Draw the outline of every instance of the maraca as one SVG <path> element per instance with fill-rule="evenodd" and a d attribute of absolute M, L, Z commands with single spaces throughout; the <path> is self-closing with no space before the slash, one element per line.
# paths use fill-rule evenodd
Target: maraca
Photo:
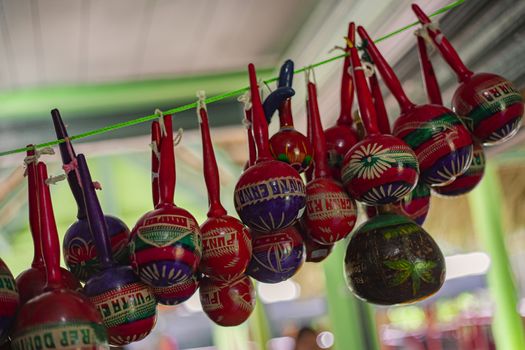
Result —
<path fill-rule="evenodd" d="M 173 201 L 175 185 L 175 163 L 172 124 L 171 115 L 162 117 L 165 130 L 165 134 L 160 141 L 159 201 L 154 210 L 143 215 L 139 220 L 132 231 L 132 236 L 130 245 L 132 266 L 143 282 L 153 287 L 154 293 L 160 303 L 171 304 L 180 302 L 182 295 L 179 295 L 181 283 L 191 287 L 195 285 L 197 269 L 201 258 L 201 234 L 195 218 L 187 211 L 174 205 Z M 186 298 L 188 289 L 183 289 Z"/>
<path fill-rule="evenodd" d="M 44 163 L 39 162 L 37 166 L 38 178 L 37 182 L 38 194 L 38 205 L 40 213 L 40 226 L 42 237 L 42 247 L 47 276 L 47 285 L 44 293 L 28 301 L 21 309 L 18 315 L 11 345 L 13 349 L 19 350 L 34 349 L 61 349 L 65 350 L 76 349 L 88 350 L 109 349 L 107 342 L 107 332 L 102 323 L 99 312 L 88 299 L 79 293 L 66 288 L 62 282 L 61 271 L 59 267 L 60 254 L 56 254 L 59 249 L 59 242 L 47 180 L 47 171 Z"/>
<path fill-rule="evenodd" d="M 350 233 L 355 224 L 357 212 L 355 203 L 348 195 L 340 183 L 334 180 L 331 176 L 331 169 L 328 167 L 325 136 L 322 127 L 320 118 L 315 84 L 308 80 L 307 84 L 309 105 L 311 103 L 310 116 L 311 127 L 314 143 L 314 169 L 313 180 L 309 182 L 306 187 L 306 214 L 304 218 L 304 226 L 306 227 L 308 236 L 318 243 L 323 244 L 331 244 L 344 238 Z"/>
<path fill-rule="evenodd" d="M 417 4 L 413 4 L 412 8 L 420 22 L 445 60 L 457 75 L 460 85 L 456 90 L 452 99 L 453 110 L 461 117 L 473 135 L 486 145 L 492 145 L 507 140 L 518 132 L 524 111 L 523 97 L 511 82 L 500 76 L 490 73 L 474 73 L 467 68 L 461 60 L 458 54 L 451 44 L 439 29 L 433 25 L 430 19 Z"/>
<path fill-rule="evenodd" d="M 17 311 L 20 304 L 17 286 L 13 277 L 9 269 L 2 259 L 0 259 L 0 345 L 6 341 L 14 323 Z"/>
<path fill-rule="evenodd" d="M 368 302 L 376 304 L 389 305 L 414 302 L 425 298 L 437 292 L 443 284 L 445 276 L 445 260 L 438 246 L 429 234 L 413 221 L 403 216 L 394 214 L 383 214 L 372 218 L 358 228 L 354 233 L 348 245 L 345 258 L 345 266 L 347 282 L 352 292 L 358 297 Z"/>
<path fill-rule="evenodd" d="M 384 135 L 380 133 L 377 124 L 376 116 L 371 96 L 355 45 L 349 41 L 351 62 L 352 62 L 354 84 L 357 92 L 359 111 L 366 134 L 365 138 L 352 147 L 347 153 L 344 160 L 342 170 L 342 180 L 345 188 L 352 198 L 370 205 L 376 205 L 392 203 L 401 199 L 413 189 L 417 183 L 419 171 L 418 163 L 414 152 L 401 140 L 391 135 Z M 355 26 L 352 22 L 350 25 L 352 33 Z"/>
<path fill-rule="evenodd" d="M 91 277 L 84 287 L 84 293 L 100 312 L 104 324 L 108 332 L 110 345 L 121 346 L 143 339 L 149 334 L 156 322 L 156 300 L 150 287 L 140 281 L 135 275 L 129 265 L 118 265 L 112 256 L 111 245 L 103 213 L 99 203 L 84 155 L 80 153 L 77 157 L 78 169 L 90 231 L 98 254 L 101 270 Z"/>
<path fill-rule="evenodd" d="M 288 279 L 294 275 L 300 268 L 304 261 L 304 248 L 303 241 L 301 236 L 294 226 L 275 231 L 270 234 L 259 234 L 252 231 L 253 243 L 252 259 L 247 269 L 247 274 L 260 282 L 269 283 L 278 283 Z"/>
<path fill-rule="evenodd" d="M 391 68 L 381 54 L 363 27 L 359 27 L 358 31 L 361 37 L 366 43 L 366 49 L 382 76 L 384 81 L 399 104 L 401 113 L 395 122 L 393 130 L 394 135 L 402 139 L 413 149 L 417 156 L 420 168 L 420 175 L 423 181 L 430 185 L 444 185 L 452 181 L 466 170 L 472 159 L 472 140 L 468 131 L 456 114 L 443 106 L 434 104 L 416 105 L 411 102 L 405 94 L 399 81 Z"/>
<path fill-rule="evenodd" d="M 344 157 L 350 148 L 356 144 L 359 140 L 358 136 L 352 125 L 352 107 L 354 95 L 354 85 L 352 81 L 350 70 L 350 57 L 346 56 L 344 60 L 341 80 L 340 99 L 340 113 L 335 125 L 329 128 L 324 131 L 326 138 L 326 144 L 328 151 L 328 159 L 329 165 L 332 171 L 332 176 L 337 180 L 341 180 L 341 169 Z M 351 42 L 355 42 L 355 31 L 349 27 L 348 36 Z M 345 48 L 345 54 L 349 53 L 348 44 Z"/>
<path fill-rule="evenodd" d="M 381 89 L 379 83 L 376 71 L 372 69 L 372 74 L 368 76 L 368 82 L 369 84 L 375 111 L 376 111 L 377 122 L 379 131 L 383 134 L 391 134 L 391 129 Z M 373 65 L 373 63 L 371 59 L 365 51 L 361 57 L 362 61 L 366 61 Z"/>
<path fill-rule="evenodd" d="M 307 229 L 304 224 L 304 214 L 302 219 L 301 218 L 295 226 L 296 229 L 300 234 L 303 240 L 304 247 L 305 253 L 305 261 L 317 263 L 323 261 L 331 252 L 335 244 L 320 244 L 311 239 L 307 233 Z"/>
<path fill-rule="evenodd" d="M 427 94 L 428 101 L 432 104 L 443 105 L 443 102 L 439 85 L 434 71 L 433 66 L 427 52 L 426 43 L 419 30 L 414 34 L 416 34 L 418 50 L 419 58 L 423 80 L 425 86 L 425 90 Z"/>
<path fill-rule="evenodd" d="M 204 277 L 199 290 L 201 305 L 202 303 L 203 310 L 212 321 L 221 326 L 236 326 L 246 321 L 254 309 L 256 301 L 254 288 L 250 278 L 248 276 L 242 275 L 230 281 L 219 281 Z"/>
<path fill-rule="evenodd" d="M 279 108 L 279 115 L 280 127 L 279 131 L 270 138 L 269 143 L 270 152 L 274 159 L 285 162 L 289 164 L 300 173 L 304 171 L 310 166 L 312 159 L 312 148 L 308 139 L 301 133 L 294 128 L 291 107 L 291 96 L 282 102 Z M 292 85 L 294 66 L 293 61 L 288 60 L 283 65 L 281 69 L 278 87 L 291 86 Z"/>
<path fill-rule="evenodd" d="M 63 252 L 66 265 L 80 281 L 86 281 L 97 272 L 100 271 L 100 265 L 97 259 L 94 245 L 90 233 L 81 191 L 77 178 L 74 172 L 68 172 L 67 179 L 78 208 L 77 217 L 78 220 L 69 227 L 65 234 L 63 242 Z M 108 226 L 108 230 L 111 240 L 111 245 L 114 258 L 120 263 L 127 263 L 129 259 L 129 255 L 128 244 L 130 232 L 126 224 L 121 220 L 113 216 L 107 215 L 105 219 Z M 51 113 L 56 134 L 58 139 L 65 139 L 66 141 L 59 144 L 60 152 L 65 169 L 69 169 L 75 160 L 75 153 L 68 137 L 67 131 L 59 112 L 58 109 L 53 109 Z"/>
<path fill-rule="evenodd" d="M 243 274 L 251 258 L 252 250 L 251 237 L 247 228 L 237 219 L 228 215 L 220 200 L 220 191 L 219 174 L 210 135 L 204 92 L 200 92 L 197 111 L 201 132 L 203 148 L 203 164 L 205 181 L 208 193 L 209 203 L 208 219 L 200 227 L 202 238 L 202 257 L 199 270 L 210 278 L 218 280 L 229 281 Z"/>
<path fill-rule="evenodd" d="M 43 257 L 42 246 L 42 234 L 40 229 L 38 201 L 37 194 L 37 174 L 36 167 L 37 161 L 33 144 L 27 146 L 31 149 L 27 150 L 26 165 L 27 163 L 26 174 L 28 181 L 28 194 L 29 218 L 30 230 L 32 235 L 34 250 L 34 257 L 30 268 L 24 271 L 17 276 L 16 281 L 20 299 L 21 306 L 34 297 L 43 293 L 47 283 L 46 278 L 46 271 Z M 60 268 L 61 272 L 62 282 L 65 288 L 73 290 L 80 290 L 81 286 L 76 277 L 66 269 Z M 61 254 L 58 249 L 54 254 Z"/>
<path fill-rule="evenodd" d="M 292 225 L 300 215 L 305 205 L 305 187 L 298 172 L 286 163 L 274 160 L 271 156 L 268 145 L 268 132 L 263 112 L 255 74 L 255 67 L 250 63 L 249 69 L 252 105 L 252 127 L 257 148 L 257 159 L 255 164 L 244 171 L 235 187 L 234 200 L 236 210 L 243 223 L 252 229 L 263 232 L 272 232 Z"/>

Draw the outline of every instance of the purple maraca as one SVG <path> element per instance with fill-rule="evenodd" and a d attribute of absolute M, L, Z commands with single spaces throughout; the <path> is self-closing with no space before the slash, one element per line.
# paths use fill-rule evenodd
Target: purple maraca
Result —
<path fill-rule="evenodd" d="M 131 267 L 126 265 L 119 266 L 112 257 L 110 241 L 104 216 L 100 206 L 84 155 L 80 153 L 77 157 L 78 168 L 89 227 L 99 258 L 101 269 L 88 280 L 84 288 L 84 292 L 100 312 L 104 324 L 108 331 L 110 345 L 121 346 L 142 339 L 148 335 L 156 323 L 156 300 L 150 287 L 140 281 L 135 275 Z"/>
<path fill-rule="evenodd" d="M 74 172 L 69 172 L 67 178 L 70 187 L 78 207 L 77 218 L 78 220 L 69 227 L 65 234 L 63 242 L 63 252 L 66 265 L 80 281 L 86 281 L 97 272 L 100 271 L 100 265 L 97 259 L 94 245 L 92 240 L 86 215 L 86 209 L 83 201 L 81 189 L 76 176 Z M 126 263 L 129 259 L 129 253 L 127 245 L 130 234 L 130 230 L 123 221 L 113 216 L 106 215 L 105 219 L 107 226 L 107 231 L 110 237 L 111 243 L 111 250 L 116 261 L 120 263 Z M 75 153 L 69 140 L 66 128 L 59 113 L 58 109 L 53 109 L 51 112 L 56 134 L 58 139 L 65 139 L 66 141 L 59 144 L 60 151 L 63 163 L 66 168 L 75 160 Z"/>

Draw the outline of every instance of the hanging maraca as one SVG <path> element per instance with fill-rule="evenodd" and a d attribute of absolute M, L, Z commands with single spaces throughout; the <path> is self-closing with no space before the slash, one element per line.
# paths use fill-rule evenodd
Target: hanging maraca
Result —
<path fill-rule="evenodd" d="M 326 146 L 325 135 L 322 128 L 317 99 L 316 85 L 309 80 L 311 71 L 307 69 L 307 81 L 308 99 L 311 107 L 309 115 L 314 143 L 314 169 L 313 180 L 306 185 L 306 214 L 304 218 L 304 225 L 310 238 L 320 244 L 332 244 L 348 236 L 355 224 L 357 212 L 355 203 L 347 194 L 341 184 L 332 178 L 326 155 Z"/>
<path fill-rule="evenodd" d="M 342 169 L 342 180 L 345 188 L 352 198 L 370 205 L 378 205 L 396 202 L 412 191 L 417 182 L 419 170 L 415 154 L 403 141 L 391 135 L 384 135 L 379 132 L 375 111 L 371 96 L 355 45 L 349 40 L 351 63 L 352 63 L 354 84 L 357 92 L 359 111 L 366 134 L 365 138 L 352 147 L 345 156 Z M 351 33 L 355 25 L 351 23 Z"/>
<path fill-rule="evenodd" d="M 451 182 L 465 171 L 472 159 L 472 140 L 468 131 L 456 114 L 444 106 L 431 104 L 416 105 L 411 102 L 403 91 L 401 84 L 393 71 L 381 54 L 363 27 L 359 27 L 358 31 L 365 44 L 365 48 L 371 57 L 382 76 L 384 81 L 399 104 L 401 111 L 400 116 L 396 119 L 393 130 L 394 135 L 402 139 L 413 149 L 417 156 L 420 168 L 420 175 L 423 181 L 430 185 L 444 185 Z"/>
<path fill-rule="evenodd" d="M 17 275 L 16 282 L 20 298 L 21 306 L 34 297 L 42 294 L 47 283 L 46 278 L 46 271 L 43 257 L 42 246 L 42 237 L 39 220 L 39 212 L 37 194 L 37 174 L 36 167 L 38 155 L 33 145 L 28 145 L 27 156 L 25 160 L 26 166 L 26 174 L 28 181 L 28 195 L 29 221 L 30 231 L 32 236 L 34 249 L 34 257 L 30 268 Z M 76 277 L 68 270 L 61 268 L 61 272 L 62 282 L 65 287 L 72 290 L 80 290 L 81 286 Z M 53 254 L 61 254 L 59 250 Z"/>
<path fill-rule="evenodd" d="M 304 171 L 310 166 L 312 159 L 312 148 L 308 139 L 301 133 L 294 128 L 291 106 L 291 97 L 287 97 L 280 104 L 278 108 L 279 114 L 280 127 L 279 131 L 270 138 L 269 143 L 270 152 L 274 159 L 285 162 L 289 164 L 300 173 Z M 288 59 L 281 68 L 278 84 L 278 89 L 268 96 L 267 101 L 281 88 L 287 87 L 291 89 L 294 71 L 294 62 Z M 267 111 L 265 108 L 265 115 L 267 119 L 273 114 L 274 110 Z"/>
<path fill-rule="evenodd" d="M 329 165 L 332 171 L 332 175 L 336 180 L 341 180 L 341 169 L 344 158 L 349 149 L 359 141 L 359 137 L 353 127 L 352 108 L 354 93 L 354 85 L 351 77 L 350 68 L 350 57 L 346 56 L 344 59 L 341 82 L 340 97 L 340 113 L 335 125 L 329 128 L 324 131 L 326 138 L 326 143 L 328 151 L 328 157 Z M 355 40 L 355 34 L 349 28 L 348 36 L 353 43 Z M 345 52 L 348 56 L 349 50 L 348 45 L 345 45 Z"/>
<path fill-rule="evenodd" d="M 140 281 L 135 275 L 131 267 L 127 265 L 118 265 L 111 254 L 111 245 L 103 212 L 100 206 L 84 155 L 80 153 L 77 157 L 78 169 L 88 222 L 94 244 L 96 248 L 101 270 L 89 279 L 84 287 L 84 293 L 100 312 L 104 325 L 108 332 L 110 345 L 121 346 L 143 339 L 149 334 L 156 322 L 156 300 L 150 287 Z"/>
<path fill-rule="evenodd" d="M 247 320 L 255 307 L 256 300 L 255 295 L 255 290 L 250 278 L 247 276 L 242 275 L 230 281 L 219 281 L 204 277 L 199 288 L 200 299 L 203 310 L 212 321 L 221 326 L 237 326 Z"/>
<path fill-rule="evenodd" d="M 197 113 L 201 131 L 203 150 L 203 166 L 209 204 L 208 218 L 200 227 L 202 238 L 202 257 L 200 265 L 200 271 L 210 278 L 225 281 L 229 281 L 243 274 L 246 269 L 251 258 L 252 251 L 251 236 L 247 228 L 237 219 L 228 215 L 220 201 L 219 174 L 211 140 L 204 92 L 200 91 L 198 95 L 199 99 Z"/>
<path fill-rule="evenodd" d="M 0 345 L 4 343 L 9 335 L 15 320 L 16 314 L 20 304 L 19 300 L 19 296 L 16 283 L 9 269 L 2 259 L 0 259 Z"/>
<path fill-rule="evenodd" d="M 382 93 L 378 79 L 376 70 L 374 68 L 373 63 L 369 55 L 365 51 L 361 57 L 363 65 L 368 64 L 370 65 L 370 69 L 367 71 L 365 66 L 365 71 L 367 72 L 368 80 L 369 84 L 375 111 L 376 111 L 377 123 L 379 131 L 383 134 L 391 134 L 391 128 Z"/>
<path fill-rule="evenodd" d="M 37 165 L 37 180 L 38 204 L 40 215 L 40 228 L 42 236 L 42 247 L 47 276 L 47 285 L 44 293 L 28 301 L 21 309 L 17 318 L 11 346 L 15 350 L 38 349 L 60 349 L 64 350 L 77 349 L 109 349 L 107 342 L 107 332 L 102 323 L 99 312 L 88 299 L 79 293 L 66 288 L 62 281 L 61 270 L 59 266 L 60 254 L 56 254 L 59 249 L 59 242 L 47 180 L 47 171 L 44 163 L 40 162 Z"/>
<path fill-rule="evenodd" d="M 429 234 L 413 221 L 403 216 L 395 214 L 383 214 L 372 218 L 358 228 L 353 234 L 347 248 L 345 259 L 345 266 L 347 282 L 351 290 L 357 297 L 374 304 L 390 305 L 414 302 L 425 298 L 437 292 L 443 284 L 445 276 L 445 260 L 438 246 Z"/>
<path fill-rule="evenodd" d="M 271 233 L 257 233 L 252 231 L 252 259 L 247 269 L 247 274 L 260 282 L 269 283 L 278 283 L 287 280 L 297 273 L 303 264 L 305 258 L 303 240 L 300 234 L 294 226 L 277 230 Z"/>
<path fill-rule="evenodd" d="M 490 73 L 474 73 L 466 67 L 451 44 L 439 29 L 421 9 L 418 5 L 413 4 L 412 8 L 420 22 L 445 60 L 456 74 L 460 85 L 456 90 L 452 99 L 452 105 L 455 112 L 461 117 L 472 134 L 485 145 L 492 145 L 507 140 L 518 132 L 524 111 L 523 97 L 511 82 L 500 76 Z"/>
<path fill-rule="evenodd" d="M 68 137 L 67 131 L 59 112 L 58 109 L 53 109 L 51 113 L 57 139 L 65 139 L 66 141 L 59 144 L 60 153 L 64 167 L 67 173 L 67 178 L 69 185 L 78 207 L 77 216 L 78 220 L 71 225 L 66 232 L 63 242 L 63 251 L 66 265 L 80 281 L 86 281 L 97 272 L 100 271 L 100 263 L 97 261 L 95 248 L 92 240 L 82 197 L 82 193 L 75 173 L 70 171 L 75 161 L 75 153 Z M 126 224 L 121 220 L 113 216 L 106 215 L 106 222 L 108 226 L 108 230 L 111 240 L 112 251 L 115 258 L 119 263 L 125 263 L 129 261 L 129 255 L 128 244 L 130 232 Z"/>
<path fill-rule="evenodd" d="M 132 231 L 132 236 L 130 245 L 132 266 L 143 282 L 153 287 L 153 291 L 159 303 L 171 305 L 176 304 L 188 298 L 188 293 L 197 285 L 197 270 L 201 257 L 201 233 L 195 218 L 187 211 L 174 205 L 173 201 L 175 186 L 175 165 L 174 146 L 171 115 L 166 116 L 160 115 L 159 124 L 164 126 L 163 135 L 160 142 L 159 195 L 159 201 L 153 210 L 143 215 L 139 220 Z"/>
<path fill-rule="evenodd" d="M 308 236 L 307 229 L 304 223 L 305 222 L 304 218 L 306 214 L 306 210 L 305 213 L 295 226 L 295 228 L 300 234 L 303 240 L 305 255 L 305 261 L 317 263 L 323 261 L 332 251 L 335 244 L 322 244 L 318 243 Z"/>
<path fill-rule="evenodd" d="M 243 223 L 254 230 L 265 232 L 272 232 L 293 225 L 303 210 L 305 203 L 305 187 L 298 172 L 286 163 L 274 160 L 269 152 L 268 141 L 268 131 L 262 107 L 255 74 L 255 67 L 250 63 L 249 68 L 252 108 L 252 126 L 257 149 L 257 160 L 255 164 L 244 171 L 235 187 L 234 200 L 236 210 Z"/>
<path fill-rule="evenodd" d="M 473 159 L 466 171 L 461 175 L 456 178 L 453 182 L 447 185 L 434 187 L 435 192 L 444 196 L 452 196 L 461 195 L 470 192 L 481 180 L 484 174 L 485 162 L 485 157 L 482 144 L 473 137 Z M 416 32 L 421 69 L 428 97 L 430 102 L 436 104 L 442 104 L 442 98 L 440 89 L 434 71 L 432 64 L 428 56 L 425 40 L 419 31 Z"/>

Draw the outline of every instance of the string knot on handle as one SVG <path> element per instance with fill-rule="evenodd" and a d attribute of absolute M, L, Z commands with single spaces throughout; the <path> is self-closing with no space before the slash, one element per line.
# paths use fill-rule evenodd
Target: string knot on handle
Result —
<path fill-rule="evenodd" d="M 437 44 L 441 44 L 442 40 L 443 40 L 444 36 L 440 29 L 439 25 L 437 21 L 432 21 L 434 22 L 423 24 L 422 23 L 422 27 L 416 30 L 415 30 L 414 34 L 423 38 L 427 43 L 431 44 L 432 48 L 435 49 L 433 40 L 432 40 L 430 36 L 429 31 L 432 31 L 438 33 L 436 36 L 435 40 Z"/>
<path fill-rule="evenodd" d="M 24 163 L 26 166 L 37 161 L 42 155 L 54 155 L 55 153 L 52 147 L 45 147 L 39 150 L 35 149 L 34 147 L 35 153 L 35 154 L 30 156 L 26 156 L 24 159 Z"/>
<path fill-rule="evenodd" d="M 202 119 L 200 114 L 200 110 L 203 109 L 207 112 L 206 99 L 206 95 L 204 90 L 200 90 L 196 92 L 197 99 L 198 97 L 196 112 L 199 123 L 202 123 Z"/>
<path fill-rule="evenodd" d="M 154 114 L 158 116 L 158 120 L 161 132 L 161 136 L 163 137 L 167 136 L 167 131 L 164 122 L 164 115 L 163 113 L 159 108 L 155 109 Z"/>
<path fill-rule="evenodd" d="M 173 141 L 174 147 L 178 145 L 179 145 L 182 140 L 183 132 L 183 128 L 179 128 L 176 135 L 175 136 Z"/>
<path fill-rule="evenodd" d="M 45 181 L 46 184 L 51 185 L 55 185 L 59 182 L 65 180 L 67 176 L 64 174 L 59 174 L 61 175 L 53 176 L 49 176 Z"/>
<path fill-rule="evenodd" d="M 306 68 L 304 72 L 305 74 L 305 80 L 306 88 L 308 88 L 308 83 L 313 82 L 313 84 L 317 86 L 317 84 L 314 67 L 311 65 L 307 67 Z"/>
<path fill-rule="evenodd" d="M 248 90 L 242 95 L 237 98 L 237 101 L 244 104 L 244 110 L 250 110 L 252 107 L 251 96 L 251 92 Z"/>

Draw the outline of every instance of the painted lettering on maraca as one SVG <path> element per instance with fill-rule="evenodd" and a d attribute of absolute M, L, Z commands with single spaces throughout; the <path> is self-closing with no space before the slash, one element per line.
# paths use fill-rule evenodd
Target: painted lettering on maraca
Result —
<path fill-rule="evenodd" d="M 235 202 L 237 210 L 239 210 L 246 206 L 252 205 L 261 201 L 286 197 L 293 195 L 300 197 L 304 197 L 304 189 L 305 191 L 304 183 L 299 179 L 295 177 L 283 177 L 279 178 L 273 178 L 263 181 L 257 183 L 249 184 L 239 188 L 235 193 Z"/>
<path fill-rule="evenodd" d="M 15 319 L 17 313 L 17 309 L 19 305 L 19 297 L 15 281 L 10 271 L 0 258 L 0 344 L 4 341 L 8 334 Z"/>
<path fill-rule="evenodd" d="M 208 256 L 219 256 L 226 253 L 231 253 L 236 251 L 239 247 L 239 239 L 243 239 L 237 234 L 237 230 L 225 228 L 220 228 L 216 229 L 212 229 L 208 231 L 208 235 L 202 239 L 202 249 L 207 251 Z"/>
<path fill-rule="evenodd" d="M 221 286 L 219 283 L 217 286 L 213 286 L 209 288 L 205 288 L 203 292 L 200 293 L 200 299 L 204 310 L 207 312 L 219 310 L 224 308 L 223 302 L 221 300 Z M 229 297 L 232 299 L 234 305 L 242 310 L 246 312 L 251 312 L 253 309 L 253 301 L 249 292 L 248 292 L 241 295 L 237 293 L 230 293 Z M 242 288 L 245 283 L 244 277 L 232 283 L 224 282 L 224 284 L 229 284 L 232 286 L 228 288 L 234 288 L 239 284 Z"/>
<path fill-rule="evenodd" d="M 18 335 L 12 341 L 11 345 L 14 350 L 45 350 L 49 349 L 72 350 L 82 348 L 86 348 L 93 349 L 106 342 L 104 327 L 96 323 L 80 322 L 69 324 L 60 323 L 54 324 L 46 324 L 41 327 L 33 327 L 28 331 Z"/>
<path fill-rule="evenodd" d="M 346 217 L 349 215 L 355 215 L 355 206 L 351 199 L 347 196 L 339 192 L 325 192 L 323 193 L 318 193 L 307 197 L 306 207 L 311 219 L 321 219 L 328 216 L 333 217 Z"/>

